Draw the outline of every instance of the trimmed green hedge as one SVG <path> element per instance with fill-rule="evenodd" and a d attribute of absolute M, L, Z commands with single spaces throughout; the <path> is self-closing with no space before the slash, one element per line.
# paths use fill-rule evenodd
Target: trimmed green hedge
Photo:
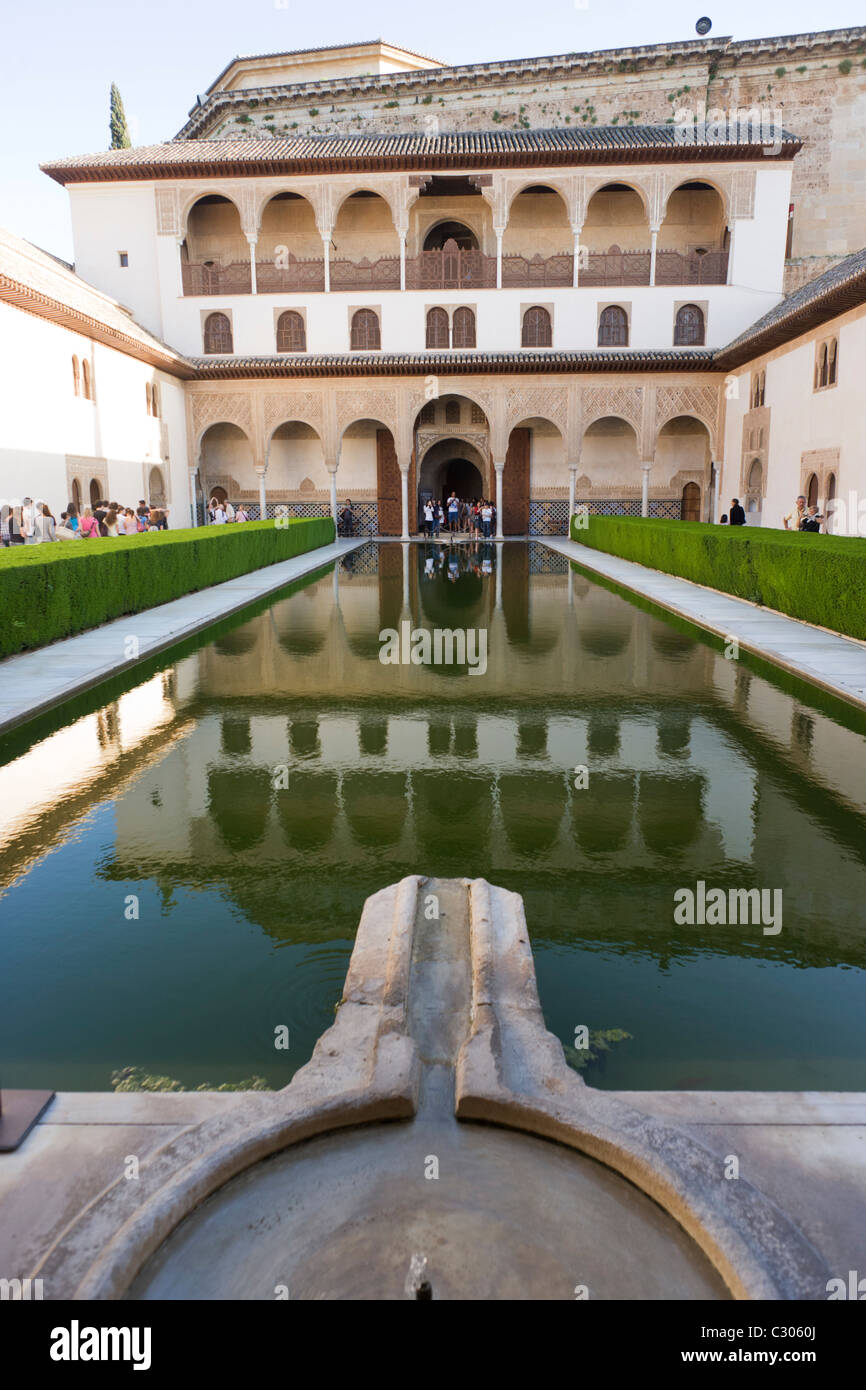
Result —
<path fill-rule="evenodd" d="M 755 528 L 722 526 L 703 523 L 590 515 L 585 529 L 572 524 L 572 539 L 584 545 L 757 603 L 800 619 L 861 639 L 866 639 L 866 539 Z"/>
<path fill-rule="evenodd" d="M 291 519 L 285 526 L 269 521 L 150 533 L 135 536 L 12 547 L 0 550 L 0 656 L 42 646 L 124 615 L 137 613 L 187 594 L 326 545 L 334 541 L 335 530 L 332 518 Z"/>

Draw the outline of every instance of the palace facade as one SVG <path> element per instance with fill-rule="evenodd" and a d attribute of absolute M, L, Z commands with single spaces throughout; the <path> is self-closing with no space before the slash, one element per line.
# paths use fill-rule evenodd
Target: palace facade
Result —
<path fill-rule="evenodd" d="M 0 248 L 0 310 L 11 320 L 5 380 L 19 383 L 11 409 L 19 423 L 2 456 L 6 493 L 44 491 L 55 508 L 78 496 L 128 494 L 132 476 L 163 490 L 175 525 L 202 518 L 204 500 L 220 492 L 259 515 L 332 513 L 349 496 L 369 533 L 407 536 L 416 530 L 420 501 L 449 492 L 495 497 L 501 535 L 563 533 L 575 503 L 611 512 L 717 520 L 734 494 L 745 499 L 751 524 L 779 525 L 799 489 L 823 501 L 859 487 L 863 469 L 855 363 L 862 363 L 866 265 L 860 252 L 829 236 L 813 265 L 830 268 L 792 291 L 791 205 L 801 160 L 813 157 L 801 131 L 763 120 L 701 120 L 624 121 L 560 120 L 536 127 L 546 103 L 504 103 L 502 83 L 546 82 L 547 96 L 593 78 L 610 94 L 601 54 L 521 61 L 512 77 L 487 65 L 455 69 L 380 43 L 234 61 L 198 103 L 181 135 L 166 144 L 58 160 L 42 167 L 70 192 L 76 271 L 8 237 Z M 86 297 L 98 351 L 132 358 L 136 411 L 106 381 L 83 413 L 73 343 L 55 335 L 91 333 L 73 307 Z M 826 53 L 860 41 L 840 34 L 767 41 Z M 51 324 L 54 371 L 34 378 L 30 354 Z M 35 400 L 55 402 L 53 445 L 40 447 L 41 413 Z M 645 76 L 674 53 L 663 47 L 633 59 Z M 679 46 L 675 62 L 706 61 L 708 44 Z M 116 445 L 102 408 L 126 420 L 128 437 Z M 304 122 L 287 119 L 317 94 Z M 19 330 L 22 308 L 43 325 Z"/>

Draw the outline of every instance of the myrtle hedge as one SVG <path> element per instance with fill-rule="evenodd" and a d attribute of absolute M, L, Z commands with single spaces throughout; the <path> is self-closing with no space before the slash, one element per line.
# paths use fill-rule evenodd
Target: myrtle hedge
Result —
<path fill-rule="evenodd" d="M 866 639 L 866 539 L 810 533 L 656 519 L 589 516 L 582 527 L 579 516 L 572 520 L 572 539 L 584 545 L 722 591 L 801 619 L 861 639 Z"/>
<path fill-rule="evenodd" d="M 87 539 L 0 549 L 0 656 L 39 647 L 127 614 L 134 614 L 187 594 L 326 545 L 334 540 L 334 523 L 330 517 L 257 522 L 148 533 L 131 537 Z"/>

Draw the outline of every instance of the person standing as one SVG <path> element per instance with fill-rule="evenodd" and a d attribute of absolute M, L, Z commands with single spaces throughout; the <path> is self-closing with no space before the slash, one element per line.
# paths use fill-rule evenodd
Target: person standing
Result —
<path fill-rule="evenodd" d="M 85 539 L 89 539 L 98 538 L 100 534 L 99 525 L 91 509 L 86 507 L 80 523 L 79 530 L 79 535 Z"/>
<path fill-rule="evenodd" d="M 806 512 L 806 504 L 807 500 L 804 495 L 799 495 L 796 499 L 794 508 L 783 519 L 783 525 L 785 530 L 801 530 L 800 524 Z"/>
<path fill-rule="evenodd" d="M 231 523 L 234 522 L 236 514 L 232 503 L 227 499 L 224 505 L 224 509 L 227 523 Z"/>
<path fill-rule="evenodd" d="M 242 502 L 240 503 L 235 515 L 235 520 L 236 524 L 241 524 L 246 522 L 250 519 L 248 515 Z"/>
<path fill-rule="evenodd" d="M 37 511 L 34 521 L 34 543 L 56 542 L 55 520 L 46 503 L 42 505 Z"/>
<path fill-rule="evenodd" d="M 731 508 L 729 515 L 729 525 L 734 526 L 741 526 L 746 524 L 746 517 L 745 512 L 738 499 L 732 499 Z"/>
<path fill-rule="evenodd" d="M 459 501 L 454 490 L 448 498 L 448 517 L 449 529 L 452 534 L 456 533 L 459 521 Z"/>
<path fill-rule="evenodd" d="M 433 531 L 434 511 L 431 499 L 427 499 L 424 504 L 423 510 L 424 524 L 424 533 L 426 538 L 432 539 Z"/>
<path fill-rule="evenodd" d="M 26 544 L 30 544 L 35 543 L 36 536 L 35 531 L 36 509 L 35 505 L 30 497 L 25 497 L 21 513 L 22 520 L 21 527 Z"/>

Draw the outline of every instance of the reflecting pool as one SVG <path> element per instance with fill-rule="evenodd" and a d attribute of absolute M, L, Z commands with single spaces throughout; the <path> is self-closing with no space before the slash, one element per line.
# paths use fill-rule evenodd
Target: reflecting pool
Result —
<path fill-rule="evenodd" d="M 523 893 L 547 1024 L 570 1049 L 580 1026 L 609 1037 L 583 1073 L 591 1084 L 611 1088 L 866 1089 L 863 904 L 866 900 L 866 750 L 862 721 L 789 679 L 724 656 L 721 645 L 594 582 L 539 544 L 363 547 L 334 569 L 211 631 L 123 686 L 107 687 L 0 745 L 4 790 L 0 810 L 0 1079 L 4 1085 L 106 1090 L 122 1068 L 196 1087 L 258 1079 L 284 1086 L 334 1016 L 363 900 L 406 873 L 483 877 Z M 674 894 L 701 883 L 710 889 L 781 889 L 782 929 L 769 933 L 760 922 L 678 924 Z M 381 632 L 410 628 L 485 633 L 486 666 L 383 664 Z M 274 1047 L 278 1029 L 288 1028 L 288 1049 Z"/>

